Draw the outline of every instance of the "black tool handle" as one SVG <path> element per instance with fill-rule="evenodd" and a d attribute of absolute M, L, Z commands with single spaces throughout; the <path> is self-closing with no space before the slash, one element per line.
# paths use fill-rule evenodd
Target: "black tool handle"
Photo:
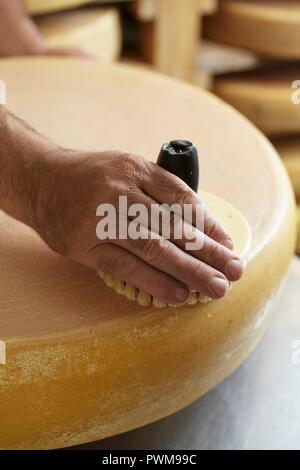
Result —
<path fill-rule="evenodd" d="M 180 178 L 196 192 L 198 191 L 199 179 L 199 168 L 198 153 L 196 147 L 191 142 L 183 140 L 174 140 L 169 143 L 163 145 L 160 152 L 157 162 L 158 165 Z"/>

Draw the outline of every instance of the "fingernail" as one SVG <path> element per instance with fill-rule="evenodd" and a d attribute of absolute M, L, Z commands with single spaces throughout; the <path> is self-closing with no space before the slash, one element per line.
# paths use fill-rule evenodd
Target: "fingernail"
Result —
<path fill-rule="evenodd" d="M 190 293 L 188 289 L 182 288 L 177 288 L 175 292 L 176 297 L 177 301 L 181 303 L 185 303 L 186 302 L 188 298 Z"/>
<path fill-rule="evenodd" d="M 242 261 L 241 260 L 233 259 L 235 260 L 231 260 L 227 265 L 227 274 L 230 276 L 231 280 L 238 280 L 242 276 L 244 268 L 244 265 Z"/>
<path fill-rule="evenodd" d="M 229 287 L 229 283 L 227 280 L 220 278 L 213 278 L 210 282 L 210 287 L 213 291 L 217 297 L 224 297 Z"/>

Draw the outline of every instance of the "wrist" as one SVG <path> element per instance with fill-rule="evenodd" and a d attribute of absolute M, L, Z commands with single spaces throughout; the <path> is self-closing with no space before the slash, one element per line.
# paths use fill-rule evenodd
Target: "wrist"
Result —
<path fill-rule="evenodd" d="M 41 136 L 24 123 L 8 113 L 6 113 L 5 118 L 4 128 L 1 133 L 4 137 L 1 149 L 2 152 L 0 174 L 1 179 L 0 194 L 0 208 L 13 217 L 30 226 L 36 230 L 39 202 L 42 187 L 46 187 L 48 178 L 52 168 L 54 156 L 58 148 L 47 139 Z"/>

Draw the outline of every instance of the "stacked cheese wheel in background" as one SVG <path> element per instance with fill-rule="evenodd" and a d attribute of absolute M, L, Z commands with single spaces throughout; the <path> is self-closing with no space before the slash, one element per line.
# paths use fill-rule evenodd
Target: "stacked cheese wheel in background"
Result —
<path fill-rule="evenodd" d="M 291 178 L 294 187 L 300 214 L 300 0 L 221 0 L 217 13 L 205 19 L 204 34 L 210 40 L 255 53 L 260 59 L 260 65 L 249 71 L 237 71 L 216 76 L 214 82 L 214 92 L 238 109 L 265 133 L 273 142 L 283 159 Z M 300 254 L 300 236 L 297 249 Z"/>
<path fill-rule="evenodd" d="M 122 37 L 120 15 L 117 5 L 114 1 L 110 2 L 113 5 L 103 6 L 104 0 L 99 0 L 95 2 L 88 0 L 27 0 L 27 8 L 30 13 L 34 15 L 35 21 L 50 48 L 62 48 L 79 49 L 92 56 L 100 62 L 113 62 L 120 58 L 122 42 Z"/>

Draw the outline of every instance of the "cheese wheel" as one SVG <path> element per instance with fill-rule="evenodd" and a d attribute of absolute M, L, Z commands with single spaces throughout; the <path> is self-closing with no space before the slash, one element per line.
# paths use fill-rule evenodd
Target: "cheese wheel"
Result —
<path fill-rule="evenodd" d="M 177 138 L 189 139 L 199 148 L 201 167 L 200 188 L 223 198 L 242 213 L 250 227 L 252 238 L 245 275 L 231 290 L 224 299 L 204 304 L 159 310 L 139 305 L 118 295 L 103 284 L 96 273 L 50 251 L 32 230 L 0 212 L 0 249 L 1 267 L 0 300 L 1 309 L 0 322 L 1 340 L 6 342 L 6 365 L 0 365 L 0 449 L 48 449 L 68 446 L 100 439 L 142 426 L 175 412 L 201 396 L 235 370 L 256 346 L 267 326 L 274 297 L 288 266 L 295 247 L 295 209 L 291 185 L 281 162 L 272 146 L 244 117 L 217 98 L 196 88 L 157 74 L 119 65 L 103 65 L 73 59 L 25 58 L 0 61 L 0 76 L 9 90 L 9 109 L 62 146 L 87 150 L 122 149 L 155 161 L 162 143 Z"/>
<path fill-rule="evenodd" d="M 273 141 L 278 152 L 281 157 L 290 177 L 295 193 L 297 200 L 300 200 L 300 140 L 298 137 L 288 138 Z"/>
<path fill-rule="evenodd" d="M 296 104 L 299 98 L 299 89 L 293 89 L 292 85 L 300 74 L 300 68 L 296 66 L 271 67 L 242 72 L 235 72 L 228 74 L 221 75 L 216 77 L 214 87 L 214 92 L 223 99 L 235 107 L 247 117 L 265 133 L 269 135 L 292 134 L 300 132 L 300 106 Z"/>
<path fill-rule="evenodd" d="M 204 34 L 211 39 L 235 46 L 242 47 L 271 58 L 288 59 L 293 59 L 295 60 L 300 58 L 300 6 L 299 2 L 291 0 L 223 0 L 219 2 L 219 8 L 216 14 L 205 19 L 204 28 Z"/>
<path fill-rule="evenodd" d="M 120 56 L 122 39 L 121 38 L 121 25 L 118 11 L 115 9 L 89 8 L 43 16 L 36 19 L 36 23 L 50 48 L 78 48 L 94 56 L 98 60 L 102 62 L 108 62 L 117 60 Z"/>
<path fill-rule="evenodd" d="M 215 75 L 238 71 L 250 70 L 258 67 L 262 62 L 257 56 L 250 52 L 225 45 L 205 40 L 203 39 L 197 65 L 200 70 Z"/>

